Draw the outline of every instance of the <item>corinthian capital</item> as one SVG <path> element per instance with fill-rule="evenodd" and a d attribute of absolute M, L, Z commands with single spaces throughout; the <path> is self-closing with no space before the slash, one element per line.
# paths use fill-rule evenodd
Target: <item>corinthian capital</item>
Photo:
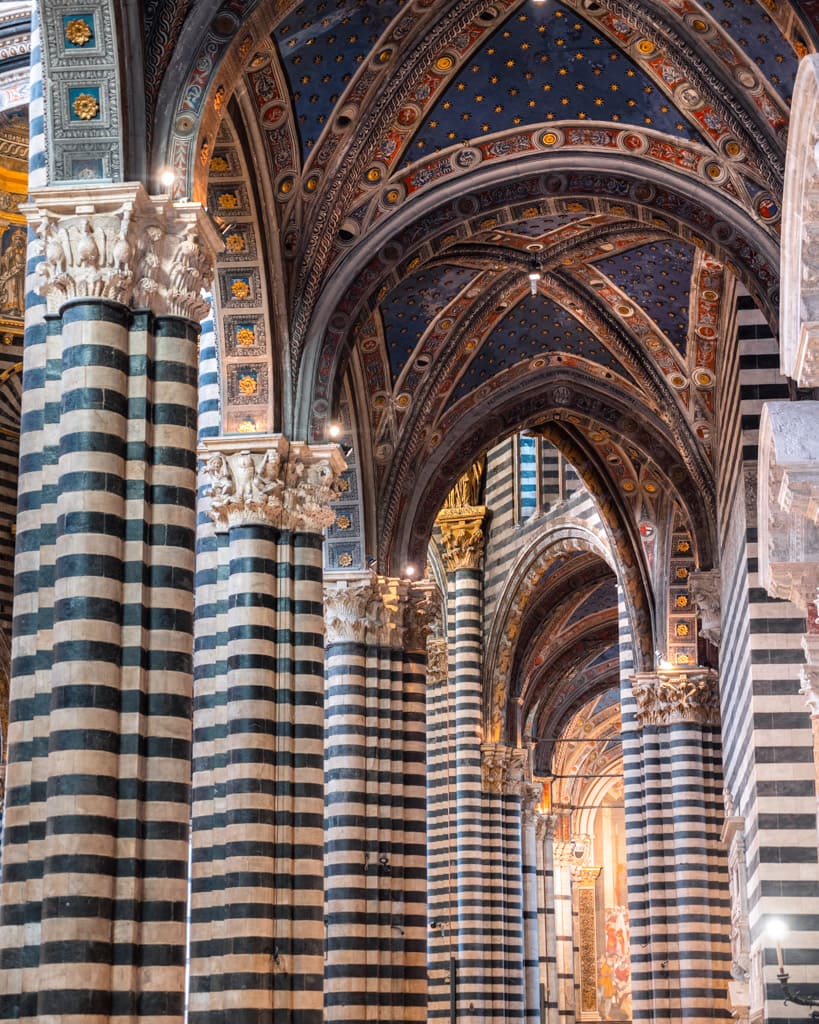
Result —
<path fill-rule="evenodd" d="M 326 638 L 326 644 L 349 642 L 365 642 L 368 620 L 368 609 L 375 595 L 372 579 L 362 578 L 325 580 L 324 589 L 324 607 Z"/>
<path fill-rule="evenodd" d="M 691 722 L 706 725 L 717 725 L 720 719 L 719 695 L 717 674 L 711 670 L 698 669 L 669 675 L 657 673 L 635 674 L 633 678 L 633 691 L 637 706 L 637 722 L 639 726 L 658 725 L 662 726 L 680 722 Z"/>
<path fill-rule="evenodd" d="M 34 250 L 44 257 L 38 266 L 39 290 L 45 296 L 49 312 L 57 312 L 64 303 L 74 298 L 101 298 L 140 308 L 148 308 L 157 315 L 178 316 L 197 321 L 205 316 L 209 308 L 201 293 L 212 281 L 215 255 L 224 247 L 218 231 L 203 208 L 197 203 L 173 202 L 167 197 L 150 197 L 140 183 L 101 184 L 79 194 L 74 188 L 54 187 L 32 192 L 30 204 L 22 207 L 36 236 Z"/>
<path fill-rule="evenodd" d="M 511 795 L 524 796 L 529 772 L 529 755 L 527 749 L 507 747 L 501 744 L 488 743 L 481 746 L 482 762 L 482 787 L 485 792 Z"/>
<path fill-rule="evenodd" d="M 453 572 L 459 569 L 479 569 L 484 554 L 485 540 L 483 529 L 486 508 L 482 506 L 441 509 L 435 521 L 441 529 L 445 561 L 449 572 Z"/>
<path fill-rule="evenodd" d="M 302 443 L 290 443 L 280 435 L 255 435 L 250 447 L 248 438 L 207 438 L 199 452 L 204 462 L 204 471 L 212 484 L 206 495 L 210 500 L 209 514 L 219 529 L 256 523 L 294 531 L 318 533 L 333 522 L 334 514 L 330 506 L 340 493 L 340 475 L 346 466 L 337 445 L 309 445 Z"/>

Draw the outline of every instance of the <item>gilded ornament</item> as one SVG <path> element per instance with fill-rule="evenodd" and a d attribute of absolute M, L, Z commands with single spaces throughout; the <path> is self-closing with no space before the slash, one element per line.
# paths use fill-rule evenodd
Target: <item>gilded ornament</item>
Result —
<path fill-rule="evenodd" d="M 99 113 L 99 104 L 96 98 L 89 93 L 80 93 L 74 100 L 72 104 L 72 108 L 77 117 L 83 120 L 91 120 L 97 117 Z"/>
<path fill-rule="evenodd" d="M 353 559 L 352 555 L 348 552 L 342 552 L 338 558 L 338 564 L 343 568 L 347 568 L 353 565 Z"/>
<path fill-rule="evenodd" d="M 65 26 L 65 37 L 72 45 L 79 46 L 83 46 L 90 41 L 93 35 L 91 28 L 85 19 L 77 18 L 67 22 Z"/>
<path fill-rule="evenodd" d="M 226 90 L 224 84 L 220 84 L 215 91 L 213 99 L 213 104 L 214 110 L 218 112 L 224 104 L 226 94 Z"/>
<path fill-rule="evenodd" d="M 675 630 L 676 636 L 681 637 L 687 637 L 690 631 L 688 625 L 685 623 L 677 623 Z"/>
<path fill-rule="evenodd" d="M 675 600 L 676 607 L 680 608 L 684 608 L 688 606 L 688 597 L 684 595 L 678 595 Z"/>
<path fill-rule="evenodd" d="M 254 421 L 249 419 L 247 419 L 240 422 L 238 426 L 238 432 L 243 433 L 251 433 L 256 431 L 256 427 Z"/>
<path fill-rule="evenodd" d="M 257 391 L 258 385 L 256 378 L 250 374 L 240 377 L 238 383 L 240 392 L 244 395 L 253 395 Z"/>
<path fill-rule="evenodd" d="M 232 281 L 231 290 L 234 297 L 238 299 L 246 299 L 250 294 L 250 288 L 247 282 L 240 279 Z"/>
<path fill-rule="evenodd" d="M 219 155 L 211 158 L 210 165 L 211 171 L 218 172 L 224 172 L 229 169 L 229 165 L 224 156 Z"/>
<path fill-rule="evenodd" d="M 352 525 L 350 517 L 342 514 L 337 516 L 336 521 L 336 525 L 338 529 L 343 530 L 348 530 Z"/>
<path fill-rule="evenodd" d="M 235 209 L 240 204 L 237 195 L 232 192 L 226 192 L 220 194 L 218 198 L 218 203 L 221 209 Z"/>
<path fill-rule="evenodd" d="M 240 253 L 244 251 L 246 247 L 244 236 L 238 233 L 233 233 L 227 237 L 225 243 L 227 250 L 232 253 Z"/>
<path fill-rule="evenodd" d="M 255 341 L 255 330 L 249 327 L 242 327 L 237 331 L 236 338 L 237 344 L 242 347 L 250 347 L 254 345 Z"/>

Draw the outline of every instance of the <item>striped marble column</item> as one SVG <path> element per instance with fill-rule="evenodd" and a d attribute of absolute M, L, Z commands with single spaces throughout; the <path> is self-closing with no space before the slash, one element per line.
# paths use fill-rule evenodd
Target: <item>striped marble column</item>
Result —
<path fill-rule="evenodd" d="M 201 452 L 210 482 L 210 512 L 218 532 L 227 534 L 227 643 L 224 675 L 211 681 L 211 722 L 223 736 L 220 755 L 214 757 L 209 730 L 196 731 L 194 789 L 197 794 L 211 786 L 214 798 L 194 804 L 190 1021 L 248 1024 L 274 1019 L 293 1024 L 317 1024 L 322 1018 L 323 926 L 324 708 L 324 627 L 322 609 L 322 529 L 334 519 L 329 505 L 337 496 L 344 463 L 337 446 L 307 446 L 276 436 L 205 439 Z"/>
<path fill-rule="evenodd" d="M 644 794 L 645 902 L 631 908 L 647 944 L 639 971 L 635 964 L 634 1019 L 656 1019 L 659 1012 L 669 1021 L 710 1021 L 728 1018 L 727 996 L 732 956 L 730 944 L 731 918 L 727 864 L 719 830 L 723 810 L 718 687 L 716 673 L 706 669 L 634 675 L 632 683 L 637 725 L 642 735 Z"/>
<path fill-rule="evenodd" d="M 182 1021 L 189 805 L 197 336 L 204 307 L 199 294 L 209 278 L 218 237 L 198 206 L 149 198 L 140 185 L 101 185 L 79 198 L 71 188 L 35 190 L 27 212 L 42 256 L 36 274 L 48 308 L 45 363 L 39 316 L 35 316 L 27 385 L 34 394 L 23 410 L 34 429 L 23 441 L 23 509 L 37 500 L 37 524 L 21 522 L 19 570 L 21 581 L 12 672 L 7 816 L 4 830 L 0 1015 L 5 1020 Z"/>
<path fill-rule="evenodd" d="M 327 928 L 325 975 L 325 1020 L 414 1021 L 426 1019 L 426 935 L 425 750 L 424 695 L 427 600 L 424 587 L 397 580 L 338 579 L 330 580 L 324 590 L 328 642 L 325 720 L 325 917 Z"/>
<path fill-rule="evenodd" d="M 500 967 L 487 962 L 485 953 L 486 925 L 484 878 L 486 859 L 492 852 L 483 848 L 481 739 L 483 726 L 481 657 L 482 631 L 482 563 L 484 544 L 483 525 L 485 507 L 467 507 L 442 510 L 438 517 L 447 566 L 448 604 L 452 612 L 448 638 L 449 644 L 453 734 L 450 749 L 452 787 L 454 798 L 453 828 L 455 844 L 453 864 L 457 919 L 450 926 L 455 952 L 451 982 L 457 1018 L 465 1024 L 476 1024 L 494 1019 L 491 1011 L 492 989 L 503 983 Z"/>
<path fill-rule="evenodd" d="M 526 784 L 521 805 L 521 838 L 522 860 L 524 970 L 525 994 L 525 1020 L 540 1024 L 541 1018 L 540 975 L 540 935 L 538 903 L 538 853 L 537 828 L 539 816 L 537 808 L 543 794 L 543 785 Z"/>
<path fill-rule="evenodd" d="M 454 739 L 453 709 L 450 700 L 447 639 L 433 636 L 428 643 L 428 657 L 426 707 L 427 741 L 427 770 L 428 915 L 429 925 L 428 951 L 429 994 L 428 1017 L 430 1021 L 449 1020 L 452 989 L 452 962 L 455 952 L 453 927 L 456 921 L 455 892 L 452 882 L 454 866 L 454 819 L 453 760 L 450 756 L 450 746 Z"/>
<path fill-rule="evenodd" d="M 554 839 L 557 820 L 554 814 L 536 814 L 538 889 L 539 939 L 539 982 L 543 1024 L 557 1024 L 558 1019 L 557 941 L 556 934 L 555 881 Z"/>

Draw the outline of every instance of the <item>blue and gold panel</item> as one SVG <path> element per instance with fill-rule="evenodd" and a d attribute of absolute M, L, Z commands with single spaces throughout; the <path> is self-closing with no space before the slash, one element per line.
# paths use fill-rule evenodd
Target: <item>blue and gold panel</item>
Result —
<path fill-rule="evenodd" d="M 649 78 L 624 54 L 574 12 L 558 2 L 525 5 L 508 18 L 452 80 L 414 138 L 407 155 L 408 162 L 459 142 L 539 122 L 570 120 L 611 121 L 654 128 L 674 136 L 691 137 L 691 129 Z"/>
<path fill-rule="evenodd" d="M 266 363 L 244 363 L 240 365 L 232 365 L 228 371 L 228 402 L 237 405 L 266 404 L 268 400 L 268 370 Z"/>
<path fill-rule="evenodd" d="M 315 145 L 325 125 L 328 111 L 339 99 L 368 53 L 401 7 L 401 0 L 369 0 L 364 5 L 356 0 L 339 0 L 330 7 L 324 0 L 309 0 L 296 8 L 275 29 L 273 36 L 280 53 L 296 115 L 303 161 Z"/>
<path fill-rule="evenodd" d="M 234 272 L 227 271 L 219 273 L 219 279 L 221 294 L 221 301 L 224 308 L 254 307 L 259 305 L 261 290 L 260 276 L 257 268 L 249 268 Z"/>
<path fill-rule="evenodd" d="M 66 50 L 90 50 L 95 49 L 97 45 L 95 19 L 95 14 L 87 13 L 64 14 L 62 19 L 63 29 L 63 42 Z"/>
<path fill-rule="evenodd" d="M 685 357 L 688 329 L 691 279 L 695 252 L 694 246 L 678 240 L 662 239 L 596 262 L 595 266 L 640 305 L 678 349 Z"/>
<path fill-rule="evenodd" d="M 226 316 L 223 321 L 225 340 L 225 351 L 228 356 L 246 357 L 263 355 L 266 351 L 266 343 L 264 317 L 260 314 L 250 314 L 246 316 Z"/>

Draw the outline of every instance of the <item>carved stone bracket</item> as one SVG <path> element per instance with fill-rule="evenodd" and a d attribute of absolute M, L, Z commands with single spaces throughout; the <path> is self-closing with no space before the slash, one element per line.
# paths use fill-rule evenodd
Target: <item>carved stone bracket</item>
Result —
<path fill-rule="evenodd" d="M 524 796 L 530 773 L 529 750 L 522 748 L 513 748 L 498 744 L 491 743 L 481 745 L 483 791 L 489 793 Z"/>
<path fill-rule="evenodd" d="M 706 725 L 719 725 L 720 717 L 718 681 L 717 673 L 711 670 L 697 669 L 672 674 L 658 673 L 635 674 L 632 678 L 633 693 L 637 704 L 636 722 L 640 728 L 652 725 L 663 726 L 680 722 L 691 722 Z"/>
<path fill-rule="evenodd" d="M 557 816 L 553 814 L 548 814 L 540 812 L 536 812 L 535 816 L 536 822 L 536 837 L 539 842 L 554 839 L 557 823 Z"/>
<path fill-rule="evenodd" d="M 790 600 L 803 610 L 815 600 L 819 583 L 819 422 L 819 402 L 771 402 L 764 405 L 761 419 L 759 441 L 759 569 L 761 581 L 771 596 Z"/>
<path fill-rule="evenodd" d="M 718 570 L 713 569 L 708 571 L 699 571 L 692 573 L 689 577 L 689 587 L 692 598 L 697 606 L 700 615 L 701 625 L 700 634 L 718 647 L 720 641 L 721 627 L 721 578 Z"/>
<path fill-rule="evenodd" d="M 368 577 L 325 579 L 324 589 L 325 642 L 329 644 L 349 642 L 364 643 L 368 625 L 368 609 L 375 594 L 372 578 Z"/>
<path fill-rule="evenodd" d="M 209 514 L 218 529 L 225 530 L 233 526 L 262 524 L 295 531 L 317 533 L 334 522 L 334 513 L 330 506 L 341 494 L 340 477 L 346 464 L 337 445 L 311 445 L 287 441 L 282 435 L 255 435 L 251 440 L 247 437 L 205 439 L 198 453 L 204 462 L 204 472 L 211 480 Z"/>
<path fill-rule="evenodd" d="M 522 791 L 521 813 L 522 823 L 522 827 L 536 827 L 538 823 L 538 819 L 543 816 L 539 814 L 537 809 L 543 797 L 543 782 L 538 783 L 524 783 Z"/>
<path fill-rule="evenodd" d="M 137 308 L 146 308 L 161 316 L 178 316 L 197 321 L 206 317 L 209 307 L 201 292 L 209 288 L 213 277 L 215 255 L 224 248 L 217 228 L 199 203 L 173 202 L 166 196 L 150 197 L 140 183 L 99 184 L 80 193 L 73 187 L 52 187 L 31 193 L 31 202 L 21 208 L 36 236 L 32 251 L 45 257 L 38 265 L 39 291 L 45 296 L 49 312 L 56 313 L 65 302 L 77 298 L 103 298 Z"/>
<path fill-rule="evenodd" d="M 444 508 L 435 519 L 442 532 L 444 558 L 448 572 L 454 572 L 460 569 L 479 569 L 483 558 L 485 543 L 483 526 L 486 510 L 484 506 Z"/>

